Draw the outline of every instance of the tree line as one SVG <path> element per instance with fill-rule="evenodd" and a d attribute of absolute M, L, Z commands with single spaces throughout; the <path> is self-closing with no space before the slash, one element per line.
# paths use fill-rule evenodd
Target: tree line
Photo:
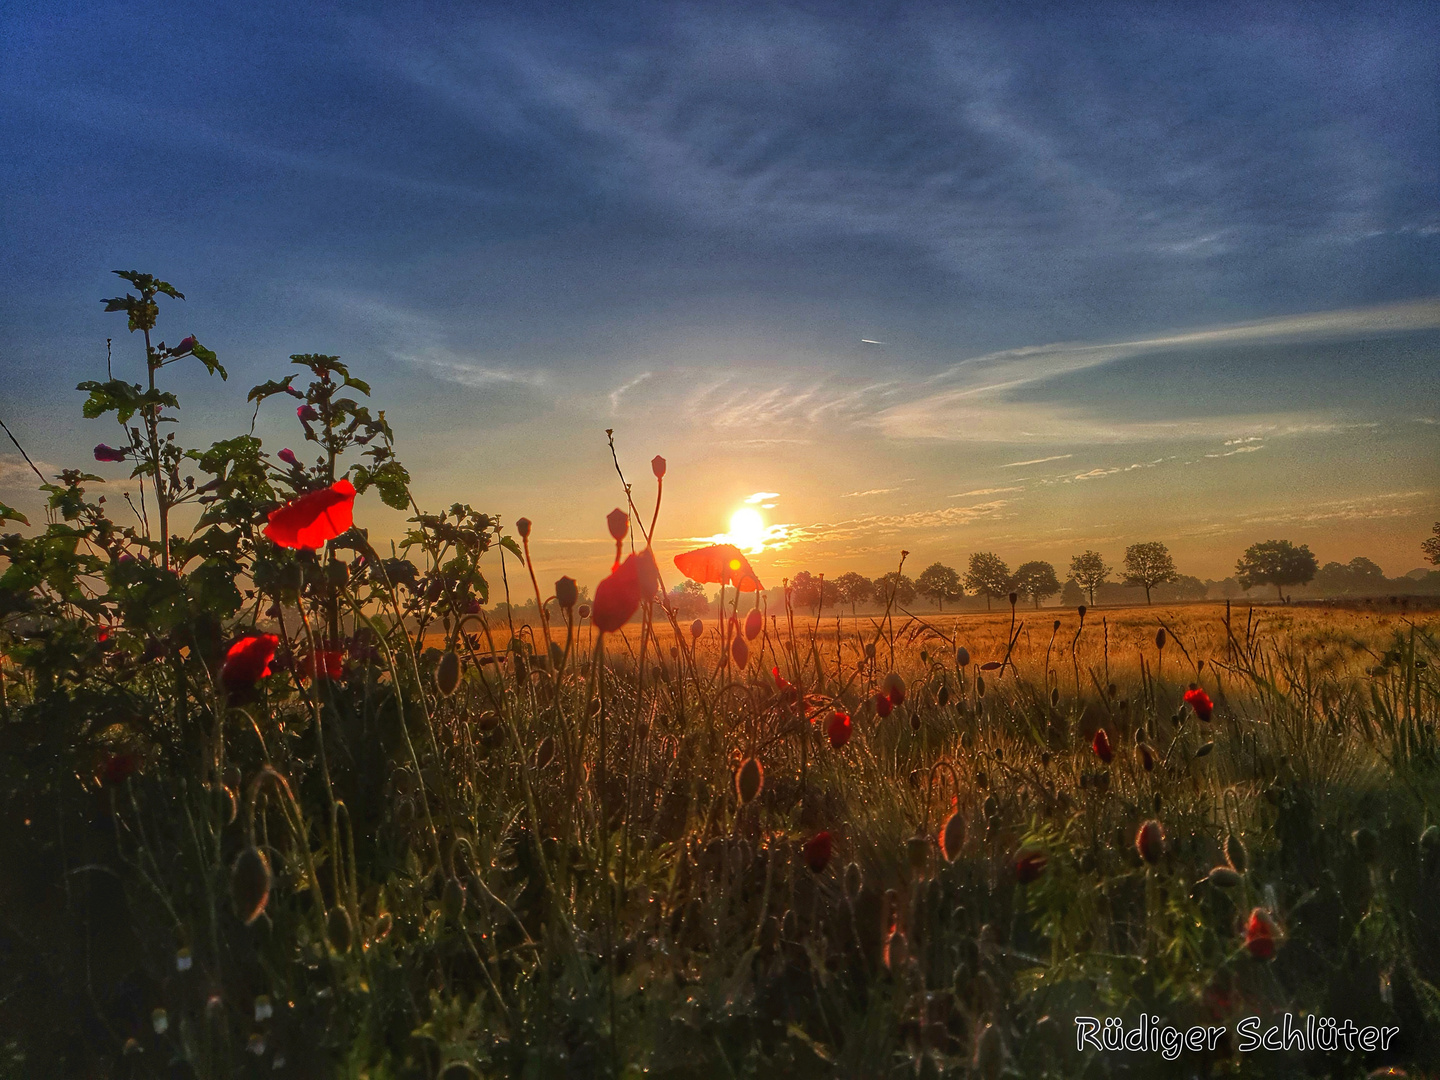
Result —
<path fill-rule="evenodd" d="M 1026 561 L 1013 570 L 995 551 L 972 553 L 963 572 L 936 560 L 913 578 L 897 570 L 873 579 L 852 571 L 830 578 L 802 569 L 788 580 L 791 603 L 796 610 L 817 612 L 849 606 L 853 615 L 861 605 L 883 606 L 890 600 L 898 607 L 909 607 L 920 597 L 942 610 L 969 598 L 985 598 L 987 610 L 999 601 L 1040 605 L 1058 594 L 1067 605 L 1096 604 L 1097 595 L 1117 586 L 1143 589 L 1148 605 L 1159 593 L 1164 600 L 1204 600 L 1213 584 L 1179 572 L 1167 545 L 1157 540 L 1129 544 L 1118 567 L 1110 565 L 1100 553 L 1088 549 L 1073 556 L 1063 583 L 1053 563 L 1041 560 Z M 1219 584 L 1232 585 L 1236 592 L 1262 587 L 1275 587 L 1277 599 L 1286 600 L 1286 589 L 1313 584 L 1326 595 L 1373 595 L 1395 585 L 1371 559 L 1357 556 L 1348 563 L 1328 562 L 1322 567 L 1307 545 L 1284 540 L 1269 540 L 1250 545 L 1237 561 L 1234 578 Z M 703 587 L 687 581 L 675 589 L 671 597 L 687 611 L 701 612 L 710 604 Z M 1427 561 L 1440 566 L 1440 525 L 1436 523 L 1434 536 L 1421 545 Z M 1415 580 L 1425 588 L 1440 587 L 1440 571 Z"/>

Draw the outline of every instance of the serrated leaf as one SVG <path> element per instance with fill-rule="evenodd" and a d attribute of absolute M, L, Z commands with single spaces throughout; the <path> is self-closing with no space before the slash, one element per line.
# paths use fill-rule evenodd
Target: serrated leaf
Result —
<path fill-rule="evenodd" d="M 258 402 L 276 394 L 285 393 L 289 390 L 291 383 L 296 376 L 292 374 L 280 380 L 269 380 L 252 388 L 247 395 L 246 402 Z"/>
<path fill-rule="evenodd" d="M 217 361 L 216 354 L 211 350 L 197 343 L 192 349 L 192 354 L 203 363 L 210 374 L 219 374 L 223 381 L 228 381 L 228 375 L 225 369 Z"/>
<path fill-rule="evenodd" d="M 512 537 L 507 535 L 500 538 L 499 543 L 502 547 L 509 551 L 517 557 L 523 559 L 523 554 L 519 545 Z"/>
<path fill-rule="evenodd" d="M 363 380 L 345 374 L 343 379 L 344 385 L 355 389 L 368 397 L 372 393 L 369 384 Z"/>
<path fill-rule="evenodd" d="M 29 522 L 24 514 L 0 501 L 0 525 L 7 521 L 13 521 L 28 526 Z"/>

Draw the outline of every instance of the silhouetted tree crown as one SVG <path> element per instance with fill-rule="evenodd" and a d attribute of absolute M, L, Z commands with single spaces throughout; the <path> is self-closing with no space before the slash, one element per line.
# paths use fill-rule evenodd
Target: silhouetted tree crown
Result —
<path fill-rule="evenodd" d="M 1091 605 L 1095 603 L 1095 590 L 1107 581 L 1112 570 L 1098 552 L 1087 550 L 1071 559 L 1070 570 L 1071 578 L 1088 593 Z"/>
<path fill-rule="evenodd" d="M 1147 604 L 1151 603 L 1151 591 L 1156 585 L 1175 580 L 1178 576 L 1173 560 L 1166 545 L 1157 541 L 1133 544 L 1127 547 L 1123 562 L 1124 584 L 1143 587 L 1146 594 Z"/>
<path fill-rule="evenodd" d="M 1016 591 L 1032 600 L 1037 609 L 1041 602 L 1061 591 L 1061 586 L 1052 563 L 1037 560 L 1024 563 L 1015 572 L 1013 580 Z"/>
<path fill-rule="evenodd" d="M 956 570 L 937 561 L 925 569 L 916 580 L 916 588 L 919 593 L 933 600 L 943 612 L 944 601 L 955 602 L 963 598 L 964 593 L 960 576 Z"/>
<path fill-rule="evenodd" d="M 1006 595 L 1010 592 L 1012 582 L 1010 570 L 1005 562 L 992 552 L 976 552 L 969 557 L 968 568 L 964 578 L 965 587 L 976 593 L 986 596 L 988 610 L 992 598 Z"/>
<path fill-rule="evenodd" d="M 1284 595 L 1283 588 L 1287 585 L 1302 585 L 1312 581 L 1318 570 L 1318 561 L 1306 544 L 1298 546 L 1287 540 L 1271 540 L 1251 545 L 1237 562 L 1236 569 L 1240 585 L 1246 589 L 1263 584 L 1271 584 L 1277 588 L 1277 594 L 1283 601 Z"/>

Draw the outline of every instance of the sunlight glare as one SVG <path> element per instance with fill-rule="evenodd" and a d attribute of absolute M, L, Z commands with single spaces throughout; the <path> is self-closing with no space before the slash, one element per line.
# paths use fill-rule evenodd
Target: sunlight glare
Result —
<path fill-rule="evenodd" d="M 767 530 L 762 516 L 757 510 L 748 507 L 737 510 L 732 516 L 729 525 L 729 541 L 744 551 L 755 553 L 763 551 Z"/>

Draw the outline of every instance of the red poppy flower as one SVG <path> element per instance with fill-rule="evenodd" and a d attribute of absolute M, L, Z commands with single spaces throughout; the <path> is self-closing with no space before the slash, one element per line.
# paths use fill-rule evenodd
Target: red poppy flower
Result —
<path fill-rule="evenodd" d="M 875 700 L 876 710 L 879 717 L 883 719 L 889 716 L 893 708 L 893 703 L 889 697 L 884 694 L 878 694 Z"/>
<path fill-rule="evenodd" d="M 734 586 L 741 592 L 763 591 L 763 586 L 744 555 L 737 546 L 729 544 L 715 544 L 675 556 L 674 561 L 678 569 L 688 578 L 700 583 L 711 583 Z"/>
<path fill-rule="evenodd" d="M 221 672 L 222 681 L 231 692 L 244 690 L 271 673 L 270 663 L 274 658 L 279 639 L 273 634 L 249 635 L 236 641 L 228 650 Z"/>
<path fill-rule="evenodd" d="M 1109 764 L 1113 758 L 1113 751 L 1106 730 L 1101 728 L 1096 731 L 1092 744 L 1093 751 L 1104 763 Z"/>
<path fill-rule="evenodd" d="M 816 874 L 822 873 L 828 864 L 833 853 L 833 841 L 830 831 L 820 831 L 803 845 L 802 856 L 807 867 Z"/>
<path fill-rule="evenodd" d="M 338 680 L 343 676 L 344 650 L 322 647 L 315 653 L 306 657 L 301 666 L 301 676 L 308 678 L 317 676 L 332 680 Z"/>
<path fill-rule="evenodd" d="M 906 695 L 906 685 L 904 679 L 895 671 L 887 674 L 882 684 L 883 691 L 893 705 L 902 705 Z"/>
<path fill-rule="evenodd" d="M 850 740 L 852 724 L 851 719 L 845 712 L 835 711 L 827 723 L 827 735 L 832 747 L 836 749 L 842 749 Z"/>
<path fill-rule="evenodd" d="M 1255 959 L 1265 960 L 1273 956 L 1275 949 L 1275 930 L 1273 921 L 1270 915 L 1265 909 L 1256 907 L 1252 912 L 1246 926 L 1244 946 Z"/>
<path fill-rule="evenodd" d="M 1214 706 L 1213 702 L 1204 689 L 1193 685 L 1184 695 L 1184 701 L 1202 722 L 1209 722 L 1212 717 Z"/>
<path fill-rule="evenodd" d="M 776 687 L 778 696 L 784 701 L 792 704 L 798 702 L 800 694 L 796 686 L 780 675 L 778 666 L 772 666 L 772 674 Z"/>
<path fill-rule="evenodd" d="M 752 641 L 761 634 L 763 627 L 763 616 L 758 608 L 753 608 L 747 615 L 744 626 L 745 639 Z"/>
<path fill-rule="evenodd" d="M 263 533 L 280 547 L 316 550 L 353 526 L 353 508 L 356 490 L 349 480 L 343 478 L 327 488 L 307 493 L 270 513 Z"/>
<path fill-rule="evenodd" d="M 1021 853 L 1016 859 L 1014 866 L 1016 878 L 1022 884 L 1029 884 L 1036 880 L 1042 874 L 1048 863 L 1048 856 L 1043 852 L 1031 851 Z"/>
<path fill-rule="evenodd" d="M 612 632 L 619 629 L 632 617 L 642 601 L 653 594 L 658 583 L 658 571 L 649 548 L 628 557 L 606 578 L 596 587 L 591 616 L 593 624 L 603 632 Z"/>
<path fill-rule="evenodd" d="M 105 756 L 100 766 L 99 775 L 100 782 L 107 787 L 120 785 L 138 770 L 141 762 L 139 755 L 132 751 L 124 751 Z"/>

